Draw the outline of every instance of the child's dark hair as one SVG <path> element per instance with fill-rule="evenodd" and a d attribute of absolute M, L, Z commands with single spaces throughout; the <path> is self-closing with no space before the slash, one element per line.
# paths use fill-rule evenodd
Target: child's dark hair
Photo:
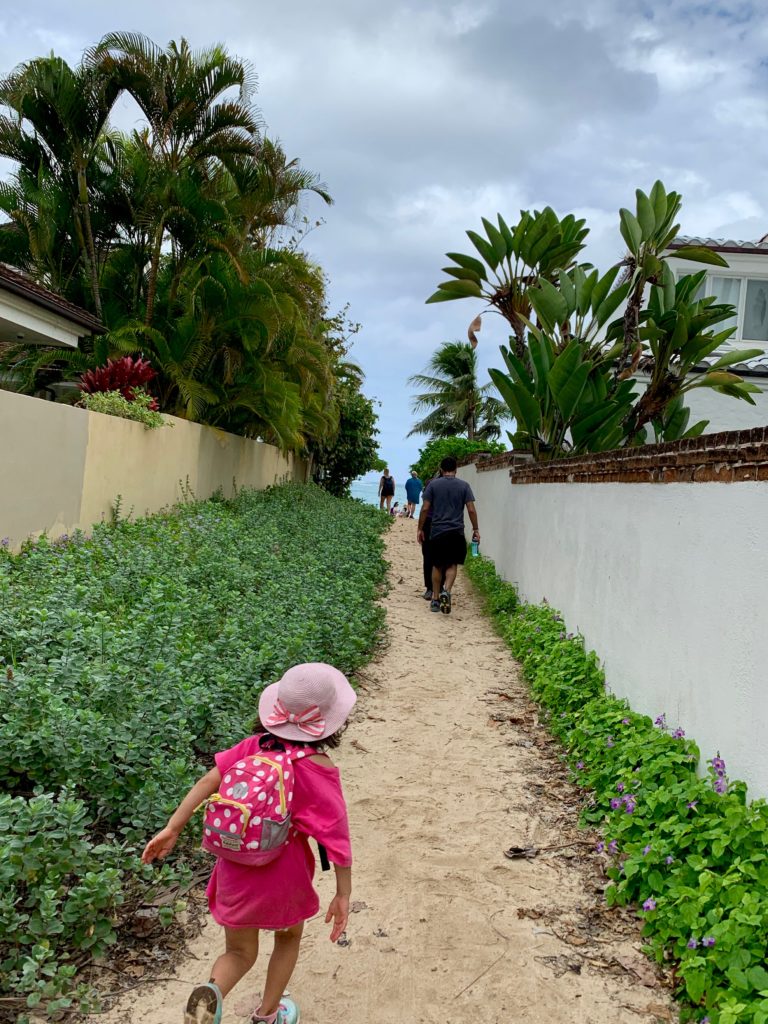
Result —
<path fill-rule="evenodd" d="M 337 731 L 330 736 L 320 740 L 315 740 L 307 739 L 300 742 L 305 746 L 310 747 L 322 753 L 326 749 L 335 749 L 339 747 L 343 735 L 346 730 L 348 722 L 345 722 Z M 282 738 L 270 732 L 262 723 L 257 716 L 253 723 L 252 728 L 254 734 L 266 734 L 279 744 L 285 742 Z"/>

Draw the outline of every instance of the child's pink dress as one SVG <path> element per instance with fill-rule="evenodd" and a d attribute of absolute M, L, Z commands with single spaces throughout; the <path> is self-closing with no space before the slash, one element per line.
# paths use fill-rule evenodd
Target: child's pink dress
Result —
<path fill-rule="evenodd" d="M 286 847 L 274 861 L 262 866 L 243 865 L 218 858 L 207 888 L 210 912 L 218 924 L 232 928 L 286 929 L 313 916 L 319 911 L 319 898 L 313 887 L 315 859 L 309 844 L 310 837 L 325 845 L 330 861 L 342 867 L 351 866 L 351 848 L 347 815 L 338 768 L 311 761 L 308 756 L 293 763 L 294 783 L 291 813 L 293 827 Z M 230 766 L 248 756 L 260 753 L 259 738 L 254 736 L 215 756 L 216 765 L 223 776 Z"/>

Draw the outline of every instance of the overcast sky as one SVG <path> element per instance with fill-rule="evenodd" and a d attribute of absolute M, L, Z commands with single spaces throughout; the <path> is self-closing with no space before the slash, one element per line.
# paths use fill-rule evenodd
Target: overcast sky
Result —
<path fill-rule="evenodd" d="M 305 244 L 330 275 L 333 304 L 351 303 L 351 317 L 363 325 L 352 354 L 367 372 L 366 392 L 380 400 L 381 452 L 400 482 L 420 443 L 405 437 L 413 420 L 406 377 L 421 370 L 440 341 L 462 338 L 478 307 L 472 300 L 426 307 L 424 302 L 440 280 L 445 251 L 472 251 L 463 231 L 500 212 L 512 222 L 521 208 L 546 206 L 586 216 L 593 232 L 589 257 L 605 267 L 621 254 L 617 208 L 632 205 L 635 186 L 648 190 L 657 176 L 684 195 L 683 230 L 690 234 L 756 238 L 768 231 L 768 4 L 765 0 L 538 0 L 480 0 L 476 3 L 354 0 L 297 0 L 284 4 L 254 0 L 134 0 L 118 3 L 107 0 L 26 0 L 6 16 L 0 6 L 0 69 L 52 50 L 75 62 L 84 48 L 111 30 L 142 31 L 161 44 L 184 35 L 197 47 L 219 41 L 252 63 L 259 77 L 258 104 L 271 135 L 326 181 L 337 203 L 326 212 L 312 205 L 308 212 L 327 221 Z M 479 350 L 483 366 L 499 365 L 498 345 L 507 339 L 500 320 L 486 317 Z"/>

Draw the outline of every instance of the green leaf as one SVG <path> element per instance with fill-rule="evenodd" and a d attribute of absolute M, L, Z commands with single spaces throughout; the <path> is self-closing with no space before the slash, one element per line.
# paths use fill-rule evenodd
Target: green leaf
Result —
<path fill-rule="evenodd" d="M 507 375 L 496 369 L 490 369 L 489 374 L 501 396 L 512 412 L 518 426 L 526 429 L 529 433 L 534 434 L 538 427 L 541 419 L 539 405 L 523 386 L 513 381 Z"/>
<path fill-rule="evenodd" d="M 480 286 L 476 281 L 458 280 L 452 280 L 440 283 L 438 288 L 456 297 L 472 297 L 481 298 L 483 294 Z"/>
<path fill-rule="evenodd" d="M 534 382 L 523 363 L 516 355 L 513 351 L 505 346 L 501 346 L 500 349 L 505 362 L 513 377 L 518 382 L 531 394 L 534 395 L 535 386 Z"/>
<path fill-rule="evenodd" d="M 528 289 L 528 299 L 543 325 L 551 332 L 568 317 L 568 304 L 557 288 L 549 281 L 542 279 L 537 287 Z"/>
<path fill-rule="evenodd" d="M 480 254 L 491 269 L 495 271 L 500 261 L 491 243 L 474 231 L 468 230 L 466 233 Z"/>
<path fill-rule="evenodd" d="M 507 245 L 500 231 L 490 221 L 483 217 L 482 222 L 492 246 L 498 261 L 500 262 L 507 256 Z"/>
<path fill-rule="evenodd" d="M 764 354 L 764 350 L 755 348 L 750 349 L 734 351 L 723 355 L 709 367 L 710 371 L 718 370 L 731 365 L 751 359 Z"/>
<path fill-rule="evenodd" d="M 637 212 L 637 220 L 640 226 L 642 234 L 642 240 L 646 241 L 650 240 L 654 233 L 656 228 L 656 218 L 653 205 L 650 199 L 639 189 L 636 190 Z"/>
<path fill-rule="evenodd" d="M 591 302 L 593 310 L 597 309 L 603 302 L 613 286 L 621 268 L 618 265 L 613 267 L 600 278 L 596 269 L 590 277 L 594 277 L 594 282 L 591 288 Z"/>
<path fill-rule="evenodd" d="M 688 429 L 682 436 L 683 439 L 699 437 L 706 429 L 709 424 L 710 420 L 701 420 Z"/>
<path fill-rule="evenodd" d="M 463 297 L 464 296 L 455 295 L 440 288 L 426 300 L 425 304 L 433 304 L 441 302 L 449 301 Z"/>
<path fill-rule="evenodd" d="M 666 191 L 661 181 L 657 180 L 651 190 L 650 196 L 650 200 L 653 206 L 655 218 L 655 230 L 657 231 L 661 229 L 666 219 L 668 207 Z"/>
<path fill-rule="evenodd" d="M 456 279 L 472 281 L 480 285 L 480 280 L 479 276 L 475 271 L 462 268 L 450 267 L 442 268 L 442 272 Z"/>
<path fill-rule="evenodd" d="M 639 255 L 640 248 L 642 244 L 642 230 L 635 216 L 627 208 L 622 208 L 619 213 L 620 217 L 620 228 L 622 236 L 630 252 L 636 257 Z"/>
<path fill-rule="evenodd" d="M 609 321 L 618 308 L 626 299 L 632 286 L 631 280 L 627 280 L 612 291 L 606 297 L 600 304 L 594 313 L 595 320 L 601 326 Z"/>
<path fill-rule="evenodd" d="M 506 255 L 511 258 L 514 254 L 514 237 L 509 227 L 499 212 L 497 216 L 499 226 L 499 230 L 504 240 L 506 249 Z"/>
<path fill-rule="evenodd" d="M 592 365 L 589 361 L 582 362 L 581 344 L 574 340 L 556 358 L 549 375 L 549 385 L 565 423 L 569 422 L 584 390 Z"/>
<path fill-rule="evenodd" d="M 715 266 L 727 268 L 729 265 L 721 254 L 706 246 L 683 246 L 673 250 L 674 257 Z"/>
<path fill-rule="evenodd" d="M 459 266 L 465 269 L 474 271 L 483 280 L 487 280 L 486 266 L 481 261 L 471 256 L 463 254 L 449 252 L 445 255 Z"/>
<path fill-rule="evenodd" d="M 768 971 L 762 966 L 757 965 L 748 969 L 746 973 L 749 981 L 753 988 L 758 991 L 768 988 Z"/>

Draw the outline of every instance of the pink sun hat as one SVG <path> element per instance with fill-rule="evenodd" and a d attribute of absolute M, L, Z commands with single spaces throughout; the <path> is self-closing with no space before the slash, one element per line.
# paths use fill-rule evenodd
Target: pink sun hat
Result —
<path fill-rule="evenodd" d="M 263 726 L 272 734 L 291 741 L 315 742 L 327 738 L 337 732 L 347 719 L 357 699 L 357 695 L 344 674 L 334 667 L 324 663 L 304 663 L 288 669 L 279 681 L 265 688 L 259 697 L 259 717 Z"/>

